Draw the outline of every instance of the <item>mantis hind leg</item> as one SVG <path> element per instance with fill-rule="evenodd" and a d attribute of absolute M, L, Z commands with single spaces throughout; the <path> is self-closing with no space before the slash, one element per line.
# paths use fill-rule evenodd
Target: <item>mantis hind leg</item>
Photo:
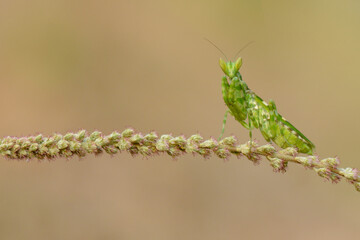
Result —
<path fill-rule="evenodd" d="M 227 110 L 225 113 L 223 121 L 222 129 L 221 134 L 219 138 L 219 142 L 220 141 L 224 133 L 226 123 L 228 114 L 230 111 L 231 110 Z"/>
<path fill-rule="evenodd" d="M 252 146 L 252 142 L 253 144 L 252 137 L 252 129 L 253 129 L 250 118 L 249 116 L 248 121 L 249 131 L 250 143 L 249 150 L 250 148 L 250 152 L 251 154 Z"/>

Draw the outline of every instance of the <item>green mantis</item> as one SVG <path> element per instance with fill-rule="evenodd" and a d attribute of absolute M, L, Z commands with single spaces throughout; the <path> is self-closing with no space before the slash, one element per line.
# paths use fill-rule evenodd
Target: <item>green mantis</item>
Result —
<path fill-rule="evenodd" d="M 225 128 L 228 112 L 242 125 L 249 130 L 250 139 L 252 139 L 252 130 L 255 128 L 259 129 L 266 141 L 273 142 L 282 148 L 293 147 L 297 148 L 300 153 L 312 154 L 315 147 L 313 143 L 283 117 L 278 113 L 274 101 L 271 100 L 267 103 L 254 93 L 243 80 L 239 70 L 242 64 L 242 58 L 238 58 L 235 62 L 230 61 L 226 62 L 220 58 L 220 66 L 225 75 L 222 79 L 222 93 L 224 101 L 229 109 L 226 112 L 224 117 L 223 126 L 220 138 L 222 137 Z"/>

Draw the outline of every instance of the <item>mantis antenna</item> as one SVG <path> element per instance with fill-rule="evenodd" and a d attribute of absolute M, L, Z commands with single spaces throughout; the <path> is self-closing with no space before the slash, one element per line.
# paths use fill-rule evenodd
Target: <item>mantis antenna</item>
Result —
<path fill-rule="evenodd" d="M 212 42 L 208 39 L 206 38 L 203 39 L 207 41 L 220 51 L 224 56 L 228 62 L 228 59 L 222 50 L 218 47 Z"/>
<path fill-rule="evenodd" d="M 236 58 L 240 52 L 250 45 L 254 43 L 255 43 L 255 41 L 251 41 L 249 42 L 237 52 L 233 59 L 237 59 Z"/>

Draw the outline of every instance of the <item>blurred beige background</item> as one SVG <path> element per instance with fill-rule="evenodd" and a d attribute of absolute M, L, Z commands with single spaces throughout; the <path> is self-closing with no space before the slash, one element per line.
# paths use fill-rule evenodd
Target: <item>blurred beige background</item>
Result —
<path fill-rule="evenodd" d="M 222 98 L 220 84 L 222 73 L 218 65 L 220 53 L 202 38 L 208 38 L 218 45 L 230 58 L 249 41 L 256 42 L 241 53 L 244 62 L 241 70 L 244 79 L 253 90 L 265 100 L 274 99 L 280 112 L 315 143 L 319 157 L 339 156 L 344 166 L 360 167 L 358 154 L 360 83 L 359 55 L 360 51 L 360 2 L 351 0 L 267 1 L 159 1 L 122 1 L 0 0 L 0 93 L 1 109 L 0 136 L 22 136 L 40 133 L 48 135 L 54 132 L 64 133 L 81 129 L 99 130 L 105 133 L 131 126 L 139 131 L 190 135 L 198 132 L 206 138 L 219 135 L 225 108 Z M 61 159 L 48 163 L 11 161 L 0 158 L 0 239 L 208 239 L 357 239 L 360 194 L 349 184 L 341 183 L 336 185 L 322 181 L 314 172 L 292 165 L 286 174 L 275 174 L 264 160 L 259 167 L 244 159 L 232 158 L 226 163 L 214 157 L 207 160 L 189 155 L 184 155 L 175 161 L 165 155 L 147 159 L 123 153 L 111 158 L 104 154 L 97 157 L 89 156 L 80 161 L 76 158 L 69 160 Z M 248 141 L 248 132 L 231 117 L 224 135 L 234 134 L 242 141 Z M 255 137 L 264 144 L 261 134 L 256 131 Z"/>

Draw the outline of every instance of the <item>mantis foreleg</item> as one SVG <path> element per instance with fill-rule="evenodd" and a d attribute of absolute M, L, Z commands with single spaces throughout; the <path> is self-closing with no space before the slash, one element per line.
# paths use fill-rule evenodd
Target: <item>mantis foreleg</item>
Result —
<path fill-rule="evenodd" d="M 230 111 L 231 110 L 227 110 L 225 113 L 223 121 L 223 124 L 221 134 L 219 138 L 219 142 L 220 141 L 224 133 L 226 123 L 228 114 Z"/>

